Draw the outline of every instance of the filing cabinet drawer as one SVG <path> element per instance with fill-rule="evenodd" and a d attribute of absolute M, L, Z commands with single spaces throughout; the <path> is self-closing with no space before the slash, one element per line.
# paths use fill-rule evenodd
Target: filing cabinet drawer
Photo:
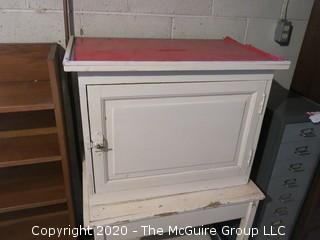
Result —
<path fill-rule="evenodd" d="M 270 234 L 270 227 L 266 226 L 265 229 L 267 230 L 263 231 L 263 226 L 260 231 L 262 233 L 256 238 L 254 239 L 259 240 L 289 240 L 290 238 L 290 236 L 289 235 L 293 227 L 291 226 L 289 227 L 285 226 L 285 229 L 280 228 L 279 230 L 280 232 L 286 234 L 284 235 L 267 235 L 268 233 Z M 275 234 L 277 232 L 277 228 L 273 228 L 273 233 Z"/>
<path fill-rule="evenodd" d="M 287 226 L 291 226 L 291 220 L 287 217 L 282 218 L 280 217 L 273 217 L 271 218 L 265 218 L 259 225 L 259 226 L 262 230 L 264 226 L 266 229 L 270 229 L 270 227 L 278 228 L 278 227 L 282 226 L 286 226 L 285 232 L 287 232 L 287 231 L 290 227 Z"/>
<path fill-rule="evenodd" d="M 320 141 L 307 141 L 305 142 L 299 142 L 282 144 L 280 147 L 272 175 L 272 178 L 281 176 L 285 175 L 288 177 L 294 177 L 297 175 L 303 175 L 308 176 L 312 173 L 314 168 L 317 163 L 319 157 L 320 149 Z"/>
<path fill-rule="evenodd" d="M 291 223 L 291 219 L 294 219 L 297 214 L 297 208 L 301 207 L 300 206 L 300 202 L 298 201 L 294 201 L 282 204 L 278 202 L 274 201 L 275 202 L 271 202 L 266 205 L 264 213 L 266 219 L 286 219 L 286 224 L 290 224 Z"/>
<path fill-rule="evenodd" d="M 289 239 L 289 234 L 291 231 L 294 225 L 291 224 L 292 220 L 287 217 L 283 218 L 276 217 L 272 217 L 270 218 L 264 218 L 264 219 L 259 225 L 259 230 L 261 234 L 260 233 L 257 239 L 266 240 L 285 240 Z M 279 229 L 280 233 L 285 233 L 285 235 L 269 236 L 264 235 L 264 233 L 270 233 L 270 228 L 272 228 L 274 233 Z M 279 228 L 281 226 L 285 226 L 285 229 Z"/>
<path fill-rule="evenodd" d="M 285 128 L 282 140 L 283 144 L 285 142 L 299 141 L 303 141 L 313 139 L 319 139 L 320 137 L 320 126 L 314 124 L 310 122 L 306 123 L 288 124 Z"/>
<path fill-rule="evenodd" d="M 295 192 L 293 189 L 293 191 L 289 189 L 283 192 L 279 193 L 273 193 L 268 196 L 271 197 L 272 201 L 276 203 L 283 204 L 291 203 L 291 202 L 300 200 L 301 198 L 300 189 L 298 188 Z"/>
<path fill-rule="evenodd" d="M 284 177 L 273 178 L 270 183 L 268 188 L 267 195 L 268 195 L 273 199 L 277 199 L 278 201 L 282 194 L 292 194 L 292 196 L 296 201 L 301 200 L 302 197 L 310 180 L 310 178 L 306 178 L 305 176 L 300 176 L 292 177 L 282 176 Z"/>

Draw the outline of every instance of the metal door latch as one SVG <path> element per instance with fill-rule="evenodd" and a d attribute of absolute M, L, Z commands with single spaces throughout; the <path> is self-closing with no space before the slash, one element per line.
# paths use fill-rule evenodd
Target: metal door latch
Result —
<path fill-rule="evenodd" d="M 108 145 L 108 141 L 105 139 L 103 139 L 103 143 L 97 143 L 91 142 L 90 146 L 92 150 L 93 148 L 95 152 L 103 152 L 112 150 L 112 148 L 109 148 Z"/>

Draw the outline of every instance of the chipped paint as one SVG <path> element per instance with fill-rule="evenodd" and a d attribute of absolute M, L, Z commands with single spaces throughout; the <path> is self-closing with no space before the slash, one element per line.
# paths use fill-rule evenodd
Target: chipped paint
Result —
<path fill-rule="evenodd" d="M 247 183 L 249 184 L 222 189 L 217 189 L 183 194 L 179 194 L 158 198 L 130 201 L 114 204 L 104 203 L 106 198 L 100 195 L 99 196 L 92 196 L 90 203 L 91 216 L 90 221 L 93 225 L 98 224 L 113 224 L 120 221 L 127 220 L 131 223 L 140 219 L 149 219 L 155 217 L 162 217 L 176 215 L 204 210 L 212 210 L 241 204 L 263 199 L 264 197 L 261 191 L 251 182 Z"/>
<path fill-rule="evenodd" d="M 180 214 L 177 212 L 166 212 L 168 213 L 164 213 L 153 215 L 156 217 L 164 217 L 173 215 Z"/>
<path fill-rule="evenodd" d="M 218 201 L 219 202 L 210 202 L 206 207 L 205 205 L 204 209 L 212 208 L 216 208 L 219 207 L 223 205 L 222 203 Z"/>
<path fill-rule="evenodd" d="M 123 221 L 119 221 L 114 223 L 113 225 L 118 226 L 124 225 L 130 223 L 130 221 L 129 220 L 125 220 Z"/>

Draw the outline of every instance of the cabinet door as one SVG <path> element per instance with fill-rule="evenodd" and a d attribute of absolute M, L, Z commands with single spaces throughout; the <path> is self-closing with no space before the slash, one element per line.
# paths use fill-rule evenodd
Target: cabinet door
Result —
<path fill-rule="evenodd" d="M 264 81 L 241 81 L 235 82 L 168 83 L 154 84 L 124 84 L 102 85 L 87 85 L 88 109 L 92 147 L 92 161 L 95 189 L 96 193 L 109 192 L 114 192 L 178 184 L 202 183 L 208 187 L 216 185 L 223 186 L 241 184 L 247 180 L 249 160 L 252 154 L 256 139 L 255 133 L 261 116 L 259 112 L 266 84 Z"/>

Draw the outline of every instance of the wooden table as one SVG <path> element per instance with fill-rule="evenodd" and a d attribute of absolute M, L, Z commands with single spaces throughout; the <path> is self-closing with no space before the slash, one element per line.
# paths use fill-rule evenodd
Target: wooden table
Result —
<path fill-rule="evenodd" d="M 251 180 L 248 184 L 232 187 L 203 191 L 173 195 L 136 201 L 131 201 L 113 204 L 105 204 L 103 199 L 99 200 L 93 197 L 91 186 L 85 183 L 88 183 L 84 164 L 83 171 L 84 181 L 84 225 L 89 226 L 95 229 L 95 240 L 106 240 L 120 239 L 122 240 L 138 238 L 144 236 L 149 229 L 145 227 L 145 232 L 141 226 L 149 226 L 158 229 L 163 229 L 165 233 L 169 231 L 169 226 L 173 227 L 184 228 L 187 226 L 199 226 L 241 218 L 240 228 L 251 228 L 259 201 L 264 199 L 264 195 Z M 127 234 L 118 236 L 113 235 L 105 236 L 101 233 L 111 230 L 114 234 L 117 230 L 127 231 Z M 237 239 L 246 239 L 249 237 L 241 234 Z M 108 226 L 106 231 L 105 226 Z"/>

